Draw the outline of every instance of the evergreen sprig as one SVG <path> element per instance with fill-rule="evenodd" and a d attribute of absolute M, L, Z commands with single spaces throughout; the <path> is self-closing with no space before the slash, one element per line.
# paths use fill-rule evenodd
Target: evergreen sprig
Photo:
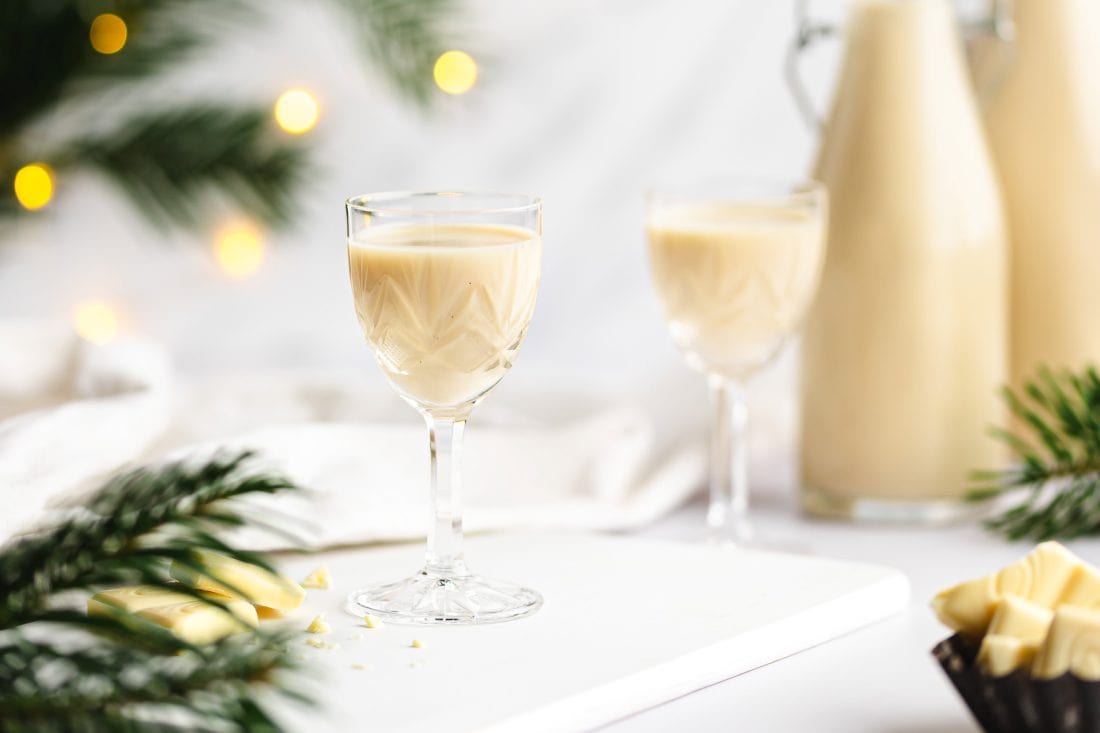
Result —
<path fill-rule="evenodd" d="M 411 97 L 423 104 L 427 102 L 432 88 L 432 73 L 435 60 L 441 51 L 440 41 L 444 35 L 443 30 L 455 9 L 455 0 L 338 0 L 344 7 L 366 53 L 368 61 L 378 65 L 390 80 Z"/>
<path fill-rule="evenodd" d="M 40 733 L 46 731 L 117 731 L 206 730 L 276 731 L 280 728 L 256 698 L 258 687 L 276 685 L 275 674 L 287 675 L 297 669 L 296 662 L 286 654 L 286 646 L 297 636 L 286 631 L 257 631 L 229 637 L 206 647 L 152 652 L 121 643 L 94 642 L 79 648 L 67 648 L 17 635 L 3 650 L 0 662 L 0 730 Z M 284 686 L 280 693 L 307 700 Z"/>
<path fill-rule="evenodd" d="M 181 585 L 169 585 L 168 564 L 174 560 L 197 570 L 195 550 L 211 550 L 270 568 L 261 556 L 237 550 L 215 537 L 215 531 L 247 524 L 233 503 L 241 497 L 295 490 L 295 485 L 279 475 L 255 470 L 250 453 L 214 457 L 202 464 L 178 463 L 127 472 L 110 480 L 79 504 L 65 508 L 60 522 L 16 539 L 0 549 L 0 733 L 19 731 L 118 730 L 278 731 L 278 725 L 259 701 L 259 688 L 268 687 L 294 697 L 280 677 L 296 668 L 285 647 L 296 634 L 283 630 L 258 629 L 198 647 L 135 615 L 118 617 L 89 616 L 65 603 L 71 591 L 123 584 L 146 584 L 194 594 Z"/>
<path fill-rule="evenodd" d="M 1018 493 L 1025 495 L 1018 504 L 986 520 L 986 527 L 1011 539 L 1062 539 L 1100 533 L 1100 374 L 1095 367 L 1089 367 L 1080 373 L 1044 368 L 1019 391 L 1006 387 L 1002 391 L 1003 398 L 1022 427 L 1017 433 L 997 428 L 992 434 L 1008 445 L 1018 459 L 1017 465 L 1004 471 L 979 471 L 972 476 L 979 485 L 969 493 L 970 500 L 981 501 Z"/>
<path fill-rule="evenodd" d="M 0 2 L 0 91 L 0 220 L 27 213 L 16 203 L 11 183 L 17 169 L 40 160 L 59 170 L 89 168 L 116 181 L 142 214 L 157 224 L 198 225 L 207 193 L 214 192 L 266 224 L 279 225 L 289 220 L 306 153 L 302 141 L 279 132 L 270 119 L 271 102 L 173 100 L 172 108 L 148 112 L 160 105 L 152 82 L 196 59 L 198 53 L 217 42 L 225 30 L 251 25 L 271 11 L 271 4 L 252 0 L 7 0 Z M 404 97 L 422 103 L 429 99 L 434 58 L 446 48 L 444 26 L 458 0 L 331 0 L 346 15 L 370 63 Z M 97 13 L 112 12 L 123 18 L 129 28 L 125 46 L 117 54 L 97 54 L 89 43 L 89 28 Z M 63 123 L 82 118 L 91 125 L 58 125 L 58 117 Z"/>
<path fill-rule="evenodd" d="M 118 129 L 78 137 L 49 159 L 55 160 L 57 168 L 84 166 L 94 168 L 114 181 L 153 222 L 195 226 L 201 221 L 205 194 L 217 192 L 270 225 L 284 224 L 293 208 L 292 192 L 306 173 L 307 148 L 303 145 L 287 146 L 264 134 L 270 117 L 266 110 L 211 103 L 194 103 L 188 106 L 134 116 Z"/>

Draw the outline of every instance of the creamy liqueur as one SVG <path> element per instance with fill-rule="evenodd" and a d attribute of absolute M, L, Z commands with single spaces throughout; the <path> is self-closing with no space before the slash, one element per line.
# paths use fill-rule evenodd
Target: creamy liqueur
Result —
<path fill-rule="evenodd" d="M 674 339 L 695 369 L 742 381 L 774 357 L 788 335 L 798 328 L 816 289 L 824 256 L 823 215 L 820 210 L 804 211 L 793 207 L 707 204 L 672 206 L 654 211 L 647 227 L 651 269 Z"/>
<path fill-rule="evenodd" d="M 386 376 L 405 397 L 424 407 L 456 407 L 477 400 L 500 380 L 515 360 L 534 310 L 540 276 L 541 241 L 537 234 L 522 228 L 473 224 L 371 226 L 359 232 L 348 247 L 350 274 L 358 320 Z"/>

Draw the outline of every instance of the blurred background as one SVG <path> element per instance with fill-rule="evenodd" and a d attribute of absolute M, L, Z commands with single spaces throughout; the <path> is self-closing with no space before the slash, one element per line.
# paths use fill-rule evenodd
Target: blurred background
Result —
<path fill-rule="evenodd" d="M 11 105 L 0 160 L 8 182 L 0 215 L 0 317 L 42 317 L 71 322 L 86 339 L 99 342 L 138 336 L 164 344 L 176 373 L 185 377 L 287 371 L 354 373 L 378 400 L 396 405 L 358 331 L 347 281 L 341 201 L 354 194 L 393 189 L 495 189 L 537 193 L 545 199 L 545 260 L 540 301 L 520 363 L 489 402 L 507 403 L 540 388 L 567 389 L 643 403 L 668 435 L 704 435 L 707 411 L 704 381 L 687 369 L 669 338 L 646 272 L 641 199 L 646 186 L 729 177 L 805 177 L 817 145 L 816 132 L 800 115 L 783 78 L 784 59 L 795 33 L 794 3 L 744 0 L 503 2 L 487 0 L 335 0 L 331 2 L 142 3 L 46 0 L 4 10 L 8 44 L 35 43 L 39 54 L 7 54 L 4 76 L 38 106 L 28 115 Z M 793 459 L 796 355 L 792 350 L 751 385 L 756 463 L 755 487 L 765 491 L 793 484 Z M 803 72 L 812 97 L 824 108 L 836 73 L 840 45 L 826 43 L 806 54 Z M 164 154 L 196 180 L 176 189 L 136 161 L 166 136 L 165 128 L 192 137 Z M 810 4 L 817 17 L 841 16 L 845 2 Z M 193 104 L 213 107 L 214 121 L 188 117 Z M 28 165 L 23 202 L 10 182 Z M 279 179 L 278 192 L 260 196 L 269 173 Z M 77 31 L 48 27 L 59 17 L 69 17 Z M 225 110 L 250 109 L 240 120 Z"/>

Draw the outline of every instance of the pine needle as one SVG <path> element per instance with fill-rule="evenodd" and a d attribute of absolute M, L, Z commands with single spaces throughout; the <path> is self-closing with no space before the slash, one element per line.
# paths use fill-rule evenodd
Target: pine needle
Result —
<path fill-rule="evenodd" d="M 1011 411 L 1025 427 L 1022 435 L 1001 429 L 992 430 L 992 435 L 1010 447 L 1019 463 L 1008 470 L 975 472 L 971 477 L 977 484 L 967 498 L 980 501 L 1020 495 L 1018 503 L 985 521 L 988 528 L 1011 539 L 1064 539 L 1100 533 L 1100 374 L 1093 366 L 1078 374 L 1065 370 L 1056 372 L 1045 367 L 1019 391 L 1005 388 L 1002 394 Z"/>
<path fill-rule="evenodd" d="M 254 469 L 250 453 L 217 456 L 201 464 L 179 463 L 127 472 L 112 479 L 78 505 L 70 506 L 55 525 L 15 540 L 0 549 L 0 731 L 94 731 L 279 731 L 278 725 L 259 702 L 259 688 L 267 687 L 297 699 L 284 677 L 296 669 L 285 648 L 299 632 L 259 629 L 235 635 L 211 645 L 193 646 L 140 616 L 125 614 L 118 618 L 89 616 L 60 602 L 70 591 L 127 584 L 147 584 L 193 593 L 181 585 L 169 585 L 169 562 L 193 563 L 194 550 L 212 550 L 269 568 L 263 557 L 231 548 L 216 537 L 216 530 L 246 523 L 233 507 L 235 498 L 297 490 L 286 478 Z M 46 627 L 63 629 L 64 635 L 35 632 Z"/>
<path fill-rule="evenodd" d="M 305 173 L 306 148 L 275 136 L 267 110 L 206 103 L 141 114 L 126 120 L 118 129 L 75 139 L 53 157 L 58 168 L 77 165 L 94 167 L 114 181 L 134 202 L 145 215 L 158 224 L 196 225 L 202 217 L 205 193 L 217 192 L 268 225 L 285 223 L 294 211 L 293 192 Z"/>
<path fill-rule="evenodd" d="M 436 58 L 448 48 L 444 45 L 442 29 L 458 7 L 456 0 L 338 0 L 344 6 L 352 26 L 358 34 L 368 59 L 376 64 L 397 89 L 421 103 L 427 103 L 433 84 L 433 68 Z"/>
<path fill-rule="evenodd" d="M 42 160 L 56 170 L 90 168 L 117 182 L 145 216 L 158 225 L 199 226 L 211 193 L 221 194 L 251 216 L 271 226 L 285 225 L 294 215 L 294 194 L 305 178 L 306 149 L 300 141 L 272 132 L 270 118 L 272 101 L 185 101 L 172 108 L 134 114 L 134 104 L 149 108 L 135 91 L 179 69 L 237 27 L 255 25 L 271 8 L 258 0 L 114 0 L 100 8 L 81 0 L 5 0 L 0 3 L 0 180 L 0 219 L 27 214 L 16 201 L 10 182 L 21 165 Z M 332 0 L 347 16 L 347 27 L 354 29 L 367 59 L 403 97 L 424 104 L 430 99 L 434 59 L 446 48 L 444 28 L 458 0 Z M 97 54 L 89 42 L 89 27 L 97 12 L 116 12 L 127 24 L 126 44 L 117 54 Z M 40 133 L 53 119 L 89 106 L 94 101 L 95 132 L 66 130 L 58 140 Z M 129 93 L 128 104 L 113 104 L 121 90 Z"/>

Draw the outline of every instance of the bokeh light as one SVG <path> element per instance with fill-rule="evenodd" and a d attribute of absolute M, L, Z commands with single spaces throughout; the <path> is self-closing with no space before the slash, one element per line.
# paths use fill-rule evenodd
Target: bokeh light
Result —
<path fill-rule="evenodd" d="M 13 185 L 16 198 L 23 207 L 29 210 L 35 210 L 43 207 L 52 199 L 54 187 L 53 176 L 52 172 L 48 166 L 42 163 L 33 163 L 20 168 L 15 175 Z"/>
<path fill-rule="evenodd" d="M 110 13 L 105 13 L 97 16 L 92 22 L 89 33 L 90 42 L 94 50 L 102 54 L 108 55 L 118 53 L 125 45 L 128 33 L 126 24 L 120 16 Z"/>
<path fill-rule="evenodd" d="M 274 116 L 279 126 L 287 132 L 294 134 L 302 134 L 313 128 L 318 120 L 319 110 L 317 101 L 308 91 L 301 89 L 292 89 L 286 91 L 279 96 L 274 107 Z"/>
<path fill-rule="evenodd" d="M 105 344 L 115 339 L 119 331 L 119 317 L 115 309 L 108 303 L 102 300 L 94 299 L 78 303 L 75 307 L 73 313 L 73 326 L 79 336 L 86 340 L 96 344 Z"/>
<path fill-rule="evenodd" d="M 246 278 L 254 274 L 260 267 L 265 259 L 266 249 L 262 234 L 253 223 L 245 221 L 236 221 L 223 226 L 216 234 L 214 242 L 214 254 L 220 268 L 229 276 L 238 279 Z"/>
<path fill-rule="evenodd" d="M 471 56 L 464 51 L 456 50 L 451 50 L 440 55 L 435 63 L 433 72 L 435 81 L 438 87 L 447 94 L 458 95 L 468 92 L 475 84 L 478 74 L 477 64 Z"/>

